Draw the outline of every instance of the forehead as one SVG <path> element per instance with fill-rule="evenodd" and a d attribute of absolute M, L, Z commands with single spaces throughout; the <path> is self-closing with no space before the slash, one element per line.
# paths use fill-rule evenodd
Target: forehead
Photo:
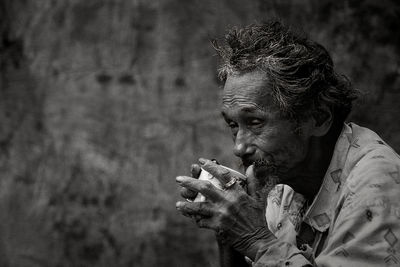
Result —
<path fill-rule="evenodd" d="M 268 79 L 264 73 L 260 71 L 255 71 L 242 74 L 229 75 L 226 80 L 224 88 L 223 97 L 223 108 L 228 109 L 243 106 L 251 106 L 264 109 L 270 109 L 272 106 L 271 85 Z"/>

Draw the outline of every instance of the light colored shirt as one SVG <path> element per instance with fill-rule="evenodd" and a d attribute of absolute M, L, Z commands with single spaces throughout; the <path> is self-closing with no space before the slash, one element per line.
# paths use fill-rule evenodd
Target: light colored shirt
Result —
<path fill-rule="evenodd" d="M 313 202 L 307 210 L 303 211 L 305 201 L 303 197 L 295 192 L 287 185 L 277 185 L 268 195 L 266 215 L 268 227 L 277 239 L 257 252 L 254 267 L 282 266 L 400 266 L 400 158 L 377 134 L 366 128 L 351 123 L 345 125 L 335 147 L 332 159 L 326 173 L 321 187 Z M 314 239 L 312 244 L 304 245 L 298 248 L 296 241 L 302 221 L 313 233 Z"/>

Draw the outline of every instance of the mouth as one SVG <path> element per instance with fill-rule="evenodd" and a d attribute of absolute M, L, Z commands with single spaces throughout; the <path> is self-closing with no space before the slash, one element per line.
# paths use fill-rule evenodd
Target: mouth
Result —
<path fill-rule="evenodd" d="M 269 158 L 261 157 L 263 158 L 254 159 L 246 158 L 242 158 L 242 167 L 243 165 L 245 172 L 250 165 L 254 165 L 254 169 L 255 175 L 260 177 L 268 175 L 277 174 L 278 167 L 277 166 L 274 161 L 272 157 L 267 157 Z"/>
<path fill-rule="evenodd" d="M 268 155 L 267 157 L 259 157 L 261 158 L 251 160 L 247 159 L 242 159 L 242 163 L 245 171 L 247 174 L 247 169 L 253 164 L 253 168 L 252 172 L 254 176 L 253 177 L 259 182 L 261 186 L 266 186 L 268 189 L 277 184 L 286 184 L 294 188 L 293 184 L 296 180 L 296 176 L 291 175 L 290 169 L 288 169 L 285 165 L 281 163 L 282 164 L 277 163 L 273 157 Z"/>
<path fill-rule="evenodd" d="M 241 159 L 241 163 L 245 170 L 252 165 L 257 164 L 255 163 L 259 163 L 261 164 L 266 163 L 266 160 L 261 157 L 259 158 L 252 156 L 254 157 L 242 157 Z"/>
<path fill-rule="evenodd" d="M 254 174 L 256 178 L 261 179 L 272 175 L 276 176 L 278 168 L 273 159 L 271 159 L 261 158 L 254 161 Z"/>

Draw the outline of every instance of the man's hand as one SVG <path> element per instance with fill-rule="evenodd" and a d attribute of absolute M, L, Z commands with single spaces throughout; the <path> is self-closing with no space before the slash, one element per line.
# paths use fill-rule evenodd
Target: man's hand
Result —
<path fill-rule="evenodd" d="M 187 197 L 189 192 L 199 192 L 205 196 L 208 201 L 202 202 L 177 202 L 177 209 L 185 215 L 196 216 L 196 222 L 199 227 L 212 229 L 216 231 L 218 236 L 224 240 L 241 253 L 253 259 L 260 245 L 275 238 L 269 231 L 266 225 L 265 214 L 265 206 L 261 204 L 254 198 L 247 194 L 245 190 L 237 183 L 224 190 L 219 189 L 214 186 L 208 181 L 204 181 L 185 176 L 179 176 L 175 180 L 188 191 L 182 191 L 182 194 Z M 220 181 L 222 185 L 228 184 L 232 181 L 233 175 L 226 169 L 209 160 L 200 159 L 201 167 L 210 173 Z"/>
<path fill-rule="evenodd" d="M 186 199 L 191 201 L 194 200 L 198 193 L 198 192 L 188 189 L 189 188 L 182 187 L 180 191 L 182 197 Z M 198 179 L 198 176 L 199 178 L 201 172 L 201 168 L 199 164 L 192 164 L 191 167 L 191 174 L 192 178 Z"/>

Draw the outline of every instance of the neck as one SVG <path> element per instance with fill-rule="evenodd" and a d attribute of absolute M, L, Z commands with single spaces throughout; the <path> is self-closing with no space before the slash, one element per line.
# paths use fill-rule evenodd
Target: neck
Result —
<path fill-rule="evenodd" d="M 301 166 L 297 169 L 293 175 L 296 179 L 292 179 L 286 183 L 293 188 L 297 192 L 302 194 L 310 201 L 312 201 L 318 192 L 321 186 L 324 177 L 331 161 L 336 143 L 341 131 L 341 127 L 332 127 L 330 131 L 323 137 L 312 137 L 310 141 L 309 152 L 307 157 Z"/>

